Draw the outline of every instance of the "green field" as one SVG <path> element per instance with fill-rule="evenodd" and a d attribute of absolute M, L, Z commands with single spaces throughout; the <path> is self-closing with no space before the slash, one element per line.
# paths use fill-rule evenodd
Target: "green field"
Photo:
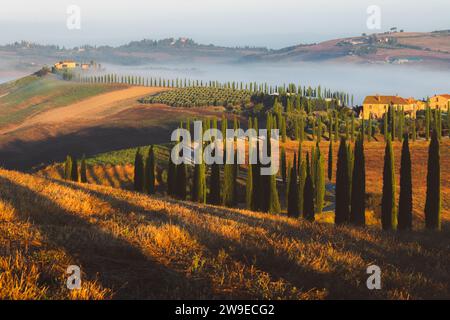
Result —
<path fill-rule="evenodd" d="M 169 105 L 175 107 L 191 107 L 214 106 L 224 106 L 231 105 L 235 106 L 241 104 L 250 103 L 251 95 L 250 91 L 227 88 L 203 87 L 190 87 L 188 88 L 182 88 L 157 94 L 141 100 L 144 103 L 160 103 Z"/>
<path fill-rule="evenodd" d="M 122 165 L 133 164 L 134 160 L 138 147 L 134 148 L 125 149 L 103 153 L 90 157 L 86 159 L 86 163 L 90 165 Z M 165 144 L 154 146 L 155 156 L 157 160 L 160 165 L 167 164 L 169 153 L 171 149 L 172 144 Z M 149 146 L 140 147 L 141 153 L 145 156 L 148 154 Z"/>
<path fill-rule="evenodd" d="M 19 123 L 28 117 L 40 112 L 55 108 L 64 106 L 104 93 L 115 90 L 123 86 L 121 85 L 99 84 L 84 84 L 59 80 L 59 79 L 52 75 L 41 77 L 32 75 L 0 85 L 0 126 L 11 124 Z"/>

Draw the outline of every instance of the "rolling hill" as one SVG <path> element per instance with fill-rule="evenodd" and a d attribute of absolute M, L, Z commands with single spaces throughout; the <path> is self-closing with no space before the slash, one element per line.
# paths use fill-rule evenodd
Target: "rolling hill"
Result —
<path fill-rule="evenodd" d="M 377 64 L 381 63 L 404 64 L 439 66 L 447 68 L 450 66 L 450 31 L 438 31 L 429 33 L 401 32 L 366 35 L 341 39 L 335 39 L 315 44 L 301 45 L 294 46 L 261 54 L 249 55 L 242 58 L 242 62 L 288 62 L 311 61 L 326 61 L 344 63 L 373 63 Z"/>
<path fill-rule="evenodd" d="M 347 299 L 351 298 L 378 299 L 449 298 L 450 239 L 448 233 L 430 233 L 425 231 L 401 233 L 384 232 L 371 228 L 364 229 L 309 222 L 243 210 L 222 208 L 178 201 L 158 196 L 153 197 L 103 186 L 69 183 L 0 169 L 0 299 L 211 299 L 228 298 L 251 299 Z M 73 291 L 66 290 L 66 267 L 77 264 L 82 270 L 82 289 Z M 382 269 L 382 290 L 368 290 L 366 286 L 366 268 L 374 263 Z"/>
<path fill-rule="evenodd" d="M 138 102 L 139 99 L 158 92 L 171 90 L 167 88 L 130 86 L 119 84 L 85 84 L 60 80 L 52 75 L 41 77 L 29 76 L 0 85 L 0 165 L 12 169 L 29 170 L 33 167 L 63 160 L 68 153 L 72 152 L 80 155 L 84 153 L 88 155 L 146 144 L 167 142 L 171 132 L 185 116 L 200 117 L 208 115 L 220 115 L 223 109 L 219 108 L 205 110 L 201 108 L 174 108 L 161 104 L 144 105 Z"/>
<path fill-rule="evenodd" d="M 0 46 L 0 70 L 34 70 L 37 65 L 51 64 L 62 59 L 74 59 L 82 61 L 95 61 L 126 66 L 165 63 L 176 64 L 189 62 L 194 63 L 211 63 L 215 64 L 232 63 L 254 63 L 258 62 L 287 63 L 306 61 L 326 61 L 344 63 L 385 63 L 418 65 L 450 68 L 450 30 L 430 32 L 405 32 L 383 33 L 328 40 L 320 43 L 302 44 L 295 45 L 277 50 L 264 48 L 242 47 L 224 47 L 211 44 L 207 45 L 197 43 L 188 38 L 133 41 L 127 44 L 115 47 L 107 46 L 87 46 L 68 49 L 53 45 L 42 45 L 24 41 L 8 45 Z M 293 39 L 293 43 L 301 43 L 301 39 Z"/>

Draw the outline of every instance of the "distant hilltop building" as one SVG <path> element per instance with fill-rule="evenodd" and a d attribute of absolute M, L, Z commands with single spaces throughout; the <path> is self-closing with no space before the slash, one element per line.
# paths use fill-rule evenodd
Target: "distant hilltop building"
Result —
<path fill-rule="evenodd" d="M 394 96 L 374 95 L 372 96 L 367 96 L 364 100 L 362 110 L 360 114 L 360 118 L 365 119 L 373 118 L 376 119 L 382 118 L 385 113 L 388 112 L 390 106 L 403 109 L 408 116 L 408 114 L 415 119 L 416 116 L 416 112 L 420 110 L 425 110 L 427 102 L 414 99 L 415 98 L 403 98 L 398 95 Z M 428 104 L 431 109 L 440 109 L 445 110 L 448 108 L 450 101 L 450 94 L 443 94 L 441 95 L 437 95 L 429 99 Z"/>
<path fill-rule="evenodd" d="M 61 61 L 55 64 L 54 65 L 54 69 L 58 70 L 59 71 L 70 70 L 77 69 L 86 70 L 95 69 L 100 67 L 100 65 L 97 65 L 93 60 L 89 63 L 80 63 L 70 60 L 64 60 L 66 61 Z"/>

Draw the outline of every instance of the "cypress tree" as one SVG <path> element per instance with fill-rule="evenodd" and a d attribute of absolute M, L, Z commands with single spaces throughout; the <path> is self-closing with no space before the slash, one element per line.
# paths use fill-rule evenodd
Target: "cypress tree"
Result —
<path fill-rule="evenodd" d="M 337 142 L 339 137 L 339 119 L 338 112 L 336 109 L 335 114 L 335 120 L 334 122 L 335 128 L 334 141 Z"/>
<path fill-rule="evenodd" d="M 354 164 L 352 176 L 351 193 L 351 204 L 350 219 L 351 223 L 361 226 L 365 226 L 365 191 L 366 187 L 365 166 L 364 147 L 364 143 L 362 139 L 357 139 L 354 149 Z"/>
<path fill-rule="evenodd" d="M 351 120 L 351 141 L 353 142 L 355 138 L 355 116 L 353 111 L 352 109 Z"/>
<path fill-rule="evenodd" d="M 168 165 L 167 184 L 167 194 L 170 196 L 175 196 L 176 194 L 176 180 L 177 182 L 176 176 L 177 170 L 176 166 L 172 161 L 171 156 L 169 153 Z"/>
<path fill-rule="evenodd" d="M 145 176 L 144 181 L 145 191 L 149 194 L 154 194 L 155 192 L 155 163 L 154 148 L 152 144 L 149 149 L 148 155 L 145 162 Z"/>
<path fill-rule="evenodd" d="M 291 217 L 296 217 L 296 219 L 299 215 L 299 193 L 297 181 L 297 165 L 296 154 L 294 154 L 294 159 L 293 166 L 290 172 L 290 179 L 288 195 L 288 216 Z"/>
<path fill-rule="evenodd" d="M 65 163 L 64 176 L 65 180 L 71 180 L 72 164 L 72 159 L 70 155 L 67 155 Z"/>
<path fill-rule="evenodd" d="M 450 139 L 450 101 L 448 102 L 447 113 L 447 125 L 448 135 Z"/>
<path fill-rule="evenodd" d="M 134 190 L 140 192 L 142 192 L 144 188 L 144 179 L 143 181 L 144 173 L 144 167 L 143 160 L 142 156 L 140 152 L 140 148 L 138 148 L 136 154 L 135 153 L 134 170 Z"/>
<path fill-rule="evenodd" d="M 75 156 L 72 156 L 71 176 L 71 180 L 75 182 L 79 182 L 79 178 L 78 167 L 77 160 Z"/>
<path fill-rule="evenodd" d="M 430 115 L 430 108 L 427 102 L 425 113 L 426 123 L 425 134 L 427 142 L 428 140 L 429 142 L 430 134 L 430 120 L 431 122 Z"/>
<path fill-rule="evenodd" d="M 260 156 L 259 149 L 259 140 L 257 140 L 256 147 L 256 163 L 252 165 L 252 184 L 253 188 L 252 197 L 252 210 L 257 211 L 261 210 L 262 206 L 261 205 L 261 194 L 262 190 L 260 181 L 261 182 L 262 182 L 260 174 L 260 159 L 259 161 Z M 256 122 L 255 129 L 256 131 L 257 129 L 257 124 Z"/>
<path fill-rule="evenodd" d="M 286 121 L 284 117 L 282 115 L 281 118 L 281 127 L 280 129 L 282 138 L 282 142 L 285 143 L 287 139 L 286 128 Z"/>
<path fill-rule="evenodd" d="M 223 204 L 228 207 L 233 207 L 235 204 L 234 193 L 235 195 L 234 188 L 234 171 L 233 164 L 225 164 L 224 167 L 224 178 L 223 199 Z"/>
<path fill-rule="evenodd" d="M 394 157 L 391 139 L 390 136 L 386 145 L 384 158 L 383 181 L 382 206 L 381 218 L 382 222 L 382 228 L 385 230 L 394 230 L 397 225 L 397 215 L 395 201 L 395 187 L 394 164 Z"/>
<path fill-rule="evenodd" d="M 210 203 L 214 205 L 219 205 L 221 201 L 221 195 L 220 191 L 221 187 L 220 178 L 220 165 L 215 163 L 211 165 L 211 169 L 210 188 Z"/>
<path fill-rule="evenodd" d="M 314 196 L 314 188 L 310 170 L 309 159 L 308 155 L 307 154 L 306 167 L 306 177 L 304 185 L 303 196 L 303 216 L 306 220 L 310 221 L 314 221 L 315 219 Z"/>
<path fill-rule="evenodd" d="M 325 192 L 325 168 L 323 155 L 319 152 L 321 151 L 317 145 L 316 152 L 317 152 L 316 157 L 316 164 L 314 184 L 315 190 L 315 208 L 317 213 L 321 214 L 323 209 Z"/>
<path fill-rule="evenodd" d="M 303 217 L 304 195 L 304 187 L 306 179 L 307 173 L 306 166 L 306 162 L 302 160 L 300 165 L 299 172 L 299 184 L 298 188 L 299 194 L 298 200 L 299 198 L 299 206 L 298 204 L 299 210 L 299 215 Z M 299 157 L 299 161 L 300 163 L 300 159 Z"/>
<path fill-rule="evenodd" d="M 252 164 L 249 164 L 248 166 L 246 184 L 246 208 L 250 210 L 253 208 L 252 200 L 253 194 L 253 173 Z"/>
<path fill-rule="evenodd" d="M 286 180 L 287 176 L 286 177 L 287 172 L 286 161 L 286 155 L 285 148 L 283 147 L 281 147 L 281 157 L 280 155 L 281 161 L 281 174 L 283 182 L 284 183 L 286 184 Z"/>
<path fill-rule="evenodd" d="M 186 177 L 187 175 L 186 166 L 184 162 L 182 162 L 182 163 L 176 166 L 177 173 L 176 174 L 176 185 L 175 185 L 177 197 L 181 200 L 186 200 L 186 195 L 187 181 Z"/>
<path fill-rule="evenodd" d="M 81 161 L 80 172 L 80 179 L 82 183 L 86 183 L 88 182 L 87 177 L 87 171 L 85 155 L 84 154 Z"/>
<path fill-rule="evenodd" d="M 369 115 L 368 128 L 368 141 L 370 142 L 372 138 L 372 114 Z"/>
<path fill-rule="evenodd" d="M 383 115 L 383 119 L 384 123 L 383 126 L 384 134 L 384 138 L 385 142 L 387 141 L 388 137 L 388 113 L 386 113 Z"/>
<path fill-rule="evenodd" d="M 437 131 L 433 130 L 432 136 L 429 148 L 428 157 L 427 187 L 425 210 L 425 221 L 427 229 L 437 230 L 441 230 L 441 198 L 440 175 L 440 149 Z"/>
<path fill-rule="evenodd" d="M 343 137 L 340 142 L 338 154 L 336 173 L 335 202 L 336 202 L 335 217 L 335 223 L 340 224 L 348 222 L 350 213 L 349 210 L 350 201 L 349 188 L 349 179 L 348 152 L 345 139 Z"/>
<path fill-rule="evenodd" d="M 415 141 L 416 141 L 417 136 L 416 127 L 416 118 L 411 118 L 412 132 L 412 140 Z"/>
<path fill-rule="evenodd" d="M 409 142 L 408 135 L 405 135 L 402 146 L 401 162 L 400 177 L 400 190 L 398 212 L 398 230 L 412 230 L 412 188 L 411 165 L 411 159 L 409 147 Z"/>
<path fill-rule="evenodd" d="M 330 181 L 332 180 L 333 162 L 333 151 L 332 140 L 330 140 L 328 154 L 328 180 Z"/>

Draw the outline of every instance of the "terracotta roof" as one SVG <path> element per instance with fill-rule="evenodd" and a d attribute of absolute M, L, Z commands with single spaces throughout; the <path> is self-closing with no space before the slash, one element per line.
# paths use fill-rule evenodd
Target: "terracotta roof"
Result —
<path fill-rule="evenodd" d="M 388 104 L 397 105 L 404 104 L 408 104 L 407 100 L 401 97 L 397 96 L 386 96 L 377 95 L 373 96 L 367 96 L 364 101 L 363 104 Z"/>
<path fill-rule="evenodd" d="M 450 94 L 441 94 L 436 96 L 441 97 L 443 97 L 447 99 L 450 99 Z"/>

